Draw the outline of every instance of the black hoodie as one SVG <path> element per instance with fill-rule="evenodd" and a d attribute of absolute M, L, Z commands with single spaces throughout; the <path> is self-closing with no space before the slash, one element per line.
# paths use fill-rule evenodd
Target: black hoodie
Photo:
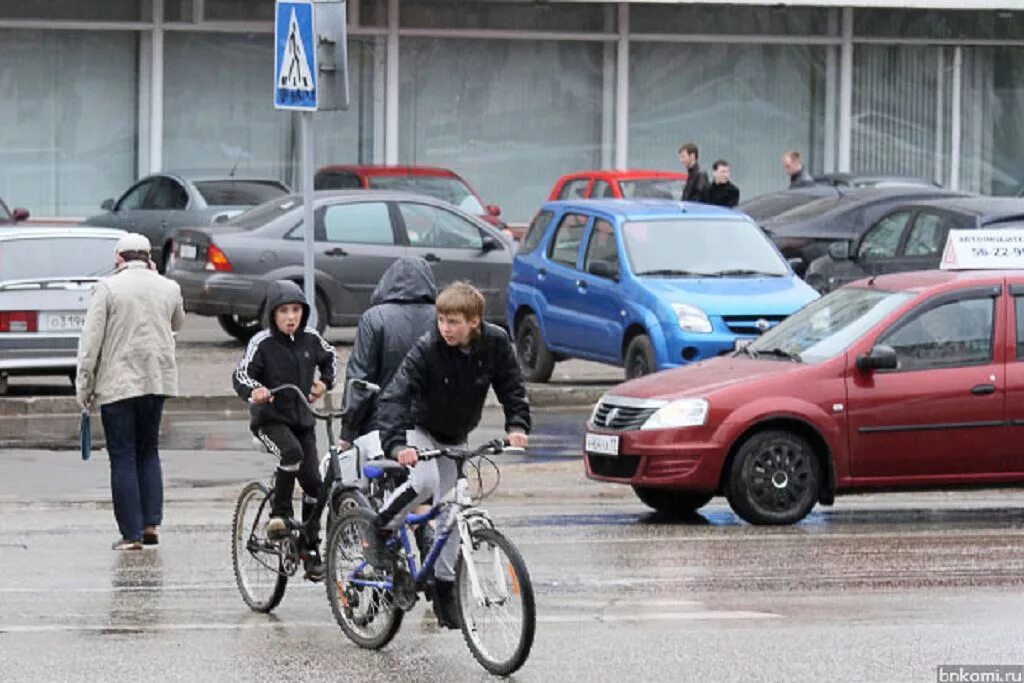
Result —
<path fill-rule="evenodd" d="M 346 387 L 343 405 L 341 438 L 349 441 L 376 428 L 376 397 L 367 395 L 351 384 L 351 380 L 357 379 L 377 384 L 383 389 L 391 379 L 413 344 L 436 325 L 435 301 L 437 292 L 434 276 L 427 262 L 419 257 L 406 256 L 397 260 L 385 271 L 371 298 L 371 307 L 360 318 L 353 350 L 346 369 Z"/>
<path fill-rule="evenodd" d="M 311 310 L 300 287 L 292 281 L 279 280 L 269 285 L 265 309 L 265 323 L 267 327 L 252 338 L 233 375 L 233 383 L 236 393 L 244 399 L 249 399 L 253 391 L 260 386 L 272 389 L 283 384 L 296 384 L 306 397 L 310 394 L 315 377 L 315 371 L 319 367 L 320 379 L 331 390 L 337 375 L 337 361 L 333 347 L 312 328 L 306 326 Z M 277 422 L 301 429 L 314 427 L 314 419 L 294 391 L 284 391 L 274 395 L 272 403 L 252 404 L 250 425 L 253 430 L 268 423 Z M 292 337 L 283 333 L 274 322 L 274 310 L 286 303 L 300 303 L 303 309 L 299 330 Z"/>

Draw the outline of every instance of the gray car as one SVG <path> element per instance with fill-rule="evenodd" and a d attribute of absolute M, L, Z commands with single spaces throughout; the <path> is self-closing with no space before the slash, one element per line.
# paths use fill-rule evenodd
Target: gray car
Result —
<path fill-rule="evenodd" d="M 127 190 L 118 200 L 106 199 L 100 207 L 107 212 L 87 218 L 83 223 L 87 225 L 110 227 L 143 234 L 149 239 L 153 247 L 153 257 L 161 271 L 165 271 L 170 252 L 170 236 L 177 228 L 208 225 L 227 219 L 265 201 L 287 195 L 290 190 L 279 181 L 270 179 L 198 176 L 169 173 L 160 173 L 144 177 Z"/>
<path fill-rule="evenodd" d="M 443 201 L 425 196 L 389 191 L 318 191 L 315 195 L 315 255 L 318 325 L 353 326 L 369 306 L 371 294 L 385 270 L 400 256 L 420 256 L 430 264 L 440 288 L 455 280 L 470 280 L 486 295 L 486 319 L 503 324 L 513 255 L 513 242 L 493 226 Z M 290 195 L 261 205 L 223 223 L 205 228 L 180 229 L 174 236 L 175 252 L 168 275 L 181 285 L 186 312 L 217 316 L 224 331 L 241 340 L 246 340 L 259 328 L 268 284 L 283 278 L 301 283 L 303 279 L 302 195 Z"/>

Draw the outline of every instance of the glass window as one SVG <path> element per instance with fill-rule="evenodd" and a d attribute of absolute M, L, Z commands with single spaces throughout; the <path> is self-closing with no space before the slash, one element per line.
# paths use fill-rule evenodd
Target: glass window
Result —
<path fill-rule="evenodd" d="M 329 242 L 338 242 L 391 245 L 395 243 L 388 205 L 383 202 L 368 202 L 364 203 L 338 204 L 329 206 L 324 209 L 322 221 L 323 221 L 325 240 Z"/>
<path fill-rule="evenodd" d="M 205 19 L 215 21 L 275 21 L 275 0 L 204 0 Z"/>
<path fill-rule="evenodd" d="M 516 1 L 488 0 L 403 0 L 399 11 L 401 26 L 406 27 L 454 29 L 488 29 L 593 32 L 614 31 L 615 8 L 601 2 L 581 3 L 540 3 Z"/>
<path fill-rule="evenodd" d="M 639 199 L 643 198 L 650 199 L 668 199 L 680 201 L 686 180 L 662 179 L 643 179 L 641 180 L 628 180 L 620 181 L 620 186 L 624 198 Z"/>
<path fill-rule="evenodd" d="M 585 271 L 590 272 L 590 264 L 596 262 L 602 262 L 608 265 L 617 273 L 620 269 L 619 265 L 618 248 L 615 237 L 614 227 L 607 221 L 596 218 L 595 223 L 587 249 L 584 266 Z"/>
<path fill-rule="evenodd" d="M 446 202 L 474 215 L 484 215 L 486 211 L 477 198 L 461 179 L 452 177 L 415 175 L 370 175 L 367 180 L 371 189 L 397 190 L 428 195 Z"/>
<path fill-rule="evenodd" d="M 919 213 L 915 220 L 914 225 L 909 234 L 904 250 L 904 256 L 937 256 L 943 248 L 945 241 L 945 231 L 943 227 L 943 219 L 939 215 L 927 213 Z"/>
<path fill-rule="evenodd" d="M 165 0 L 164 20 L 168 22 L 191 22 L 194 18 L 194 9 L 193 0 Z"/>
<path fill-rule="evenodd" d="M 153 188 L 144 201 L 142 208 L 149 210 L 180 210 L 186 208 L 188 201 L 188 194 L 182 185 L 171 179 L 163 177 L 156 180 L 153 184 Z"/>
<path fill-rule="evenodd" d="M 538 198 L 547 196 L 559 177 L 580 169 L 600 167 L 602 119 L 602 99 L 605 67 L 604 46 L 595 42 L 557 41 L 402 38 L 400 46 L 400 163 L 450 167 L 472 183 L 484 202 L 501 205 L 504 219 L 511 223 L 525 223 L 536 213 Z M 561 3 L 548 3 L 552 10 Z"/>
<path fill-rule="evenodd" d="M 27 2 L 23 0 L 0 0 L 0 18 L 9 19 L 79 20 L 94 21 L 149 21 L 152 16 L 152 0 L 47 0 L 47 2 Z M 5 48 L 9 45 L 5 40 L 0 39 Z"/>
<path fill-rule="evenodd" d="M 359 175 L 351 171 L 339 170 L 331 170 L 317 172 L 314 179 L 315 189 L 363 189 L 363 185 L 362 180 Z"/>
<path fill-rule="evenodd" d="M 986 297 L 949 302 L 929 309 L 921 313 L 911 313 L 910 318 L 882 337 L 878 343 L 891 346 L 897 353 L 900 370 L 913 370 L 970 365 L 990 362 L 992 358 L 994 299 Z"/>
<path fill-rule="evenodd" d="M 907 211 L 902 211 L 890 215 L 882 219 L 866 233 L 858 249 L 858 258 L 863 259 L 890 258 L 895 256 L 904 230 L 908 223 L 911 214 Z"/>
<path fill-rule="evenodd" d="M 253 206 L 288 194 L 288 189 L 276 181 L 221 180 L 216 181 L 199 181 L 195 183 L 195 187 L 209 206 Z"/>
<path fill-rule="evenodd" d="M 630 27 L 632 33 L 736 34 L 751 35 L 766 34 L 789 35 L 838 35 L 838 22 L 829 22 L 829 10 L 825 8 L 750 7 L 726 7 L 707 4 L 676 3 L 670 5 L 638 4 L 631 6 Z"/>
<path fill-rule="evenodd" d="M 709 173 L 712 161 L 719 157 L 731 160 L 734 181 L 745 197 L 787 188 L 789 181 L 781 167 L 781 154 L 787 150 L 800 150 L 813 174 L 824 169 L 826 135 L 832 136 L 826 117 L 829 82 L 825 75 L 828 47 L 738 44 L 671 44 L 634 42 L 630 48 L 629 167 L 682 171 L 676 150 L 688 139 L 698 143 L 702 164 Z M 754 11 L 746 7 L 738 12 Z"/>
<path fill-rule="evenodd" d="M 528 231 L 519 248 L 519 253 L 527 253 L 534 250 L 541 240 L 546 232 L 553 218 L 553 212 L 549 211 L 541 211 L 535 217 L 530 226 Z"/>
<path fill-rule="evenodd" d="M 591 193 L 591 198 L 615 198 L 614 190 L 610 184 L 603 180 L 596 180 Z"/>
<path fill-rule="evenodd" d="M 1024 39 L 1024 11 L 995 10 L 943 11 L 919 9 L 858 9 L 854 14 L 854 34 L 869 36 L 888 36 L 904 38 L 932 38 L 945 39 L 968 38 L 1003 39 Z"/>
<path fill-rule="evenodd" d="M 559 200 L 569 200 L 582 199 L 587 197 L 586 190 L 590 183 L 589 177 L 567 181 L 559 194 Z"/>
<path fill-rule="evenodd" d="M 481 232 L 477 226 L 451 212 L 435 206 L 410 202 L 402 202 L 398 204 L 408 234 L 410 245 L 414 247 L 447 248 L 463 248 L 482 249 L 483 245 Z"/>
<path fill-rule="evenodd" d="M 270 201 L 242 213 L 229 219 L 227 223 L 240 229 L 249 230 L 257 229 L 294 211 L 296 221 L 301 220 L 301 212 L 296 210 L 302 206 L 301 196 L 284 197 L 281 201 Z"/>
<path fill-rule="evenodd" d="M 155 180 L 150 180 L 139 184 L 130 190 L 117 204 L 116 210 L 123 211 L 138 210 L 143 209 L 148 195 L 155 184 Z"/>
<path fill-rule="evenodd" d="M 101 238 L 89 237 L 48 237 L 44 239 L 21 239 L 0 241 L 0 280 L 77 276 L 96 276 L 109 274 L 115 267 L 115 255 L 116 237 Z"/>
<path fill-rule="evenodd" d="M 552 242 L 549 256 L 552 261 L 563 264 L 572 268 L 576 268 L 577 258 L 589 218 L 585 215 L 573 214 L 566 214 L 560 222 Z"/>
<path fill-rule="evenodd" d="M 89 216 L 97 213 L 102 199 L 119 196 L 136 181 L 137 127 L 138 38 L 136 33 L 0 29 L 0 195 L 13 205 L 28 208 L 33 216 Z"/>

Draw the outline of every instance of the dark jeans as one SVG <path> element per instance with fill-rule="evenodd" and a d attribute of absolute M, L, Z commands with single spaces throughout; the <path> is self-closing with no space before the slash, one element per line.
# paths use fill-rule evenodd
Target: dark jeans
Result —
<path fill-rule="evenodd" d="M 159 430 L 165 396 L 145 395 L 102 405 L 100 411 L 110 460 L 112 497 L 115 517 L 123 539 L 141 540 L 144 526 L 158 526 L 162 520 L 163 489 L 161 465 L 158 452 Z"/>

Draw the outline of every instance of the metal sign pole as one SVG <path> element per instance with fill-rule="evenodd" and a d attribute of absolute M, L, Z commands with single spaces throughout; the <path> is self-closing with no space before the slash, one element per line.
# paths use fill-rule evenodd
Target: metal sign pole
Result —
<path fill-rule="evenodd" d="M 315 290 L 314 245 L 314 201 L 313 180 L 315 159 L 313 111 L 299 112 L 302 155 L 301 154 L 300 174 L 303 202 L 304 268 L 304 295 L 310 307 L 310 315 L 308 323 L 311 327 L 316 328 L 318 321 Z"/>

